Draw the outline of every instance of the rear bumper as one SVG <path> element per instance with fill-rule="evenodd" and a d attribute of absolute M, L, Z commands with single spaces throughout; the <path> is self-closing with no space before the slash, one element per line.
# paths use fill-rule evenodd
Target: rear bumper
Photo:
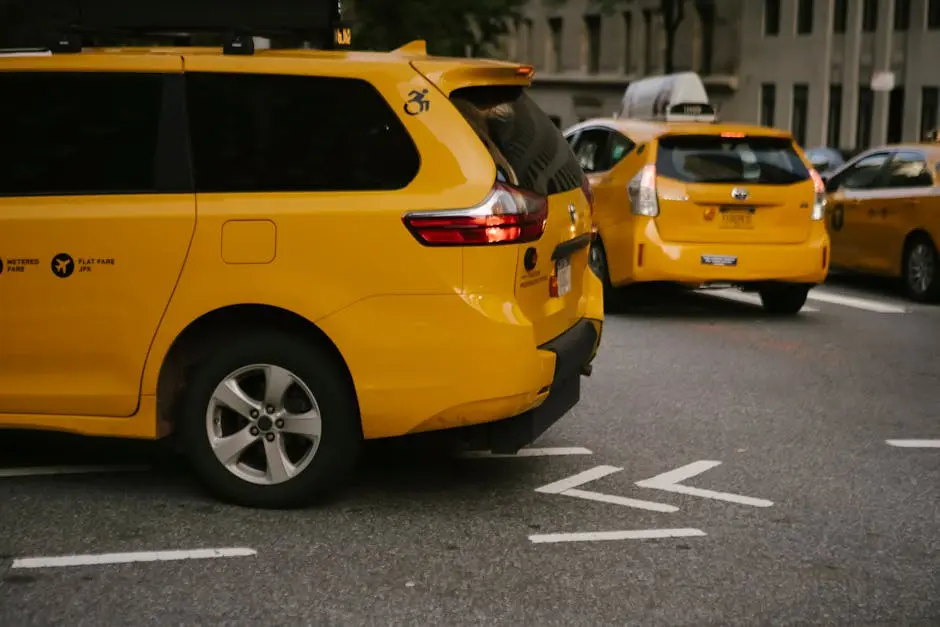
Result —
<path fill-rule="evenodd" d="M 581 376 L 590 376 L 591 364 L 598 350 L 603 324 L 598 320 L 584 319 L 557 338 L 538 348 L 555 354 L 555 367 L 552 382 L 548 395 L 540 405 L 519 415 L 498 421 L 475 425 L 453 430 L 448 433 L 464 448 L 489 451 L 500 454 L 512 454 L 535 441 L 579 402 L 581 390 Z"/>
<path fill-rule="evenodd" d="M 828 273 L 830 247 L 828 236 L 823 232 L 800 244 L 711 244 L 663 242 L 658 236 L 637 238 L 634 247 L 633 280 L 639 282 L 665 281 L 692 284 L 719 282 L 742 284 L 766 281 L 780 281 L 815 284 L 823 283 Z"/>

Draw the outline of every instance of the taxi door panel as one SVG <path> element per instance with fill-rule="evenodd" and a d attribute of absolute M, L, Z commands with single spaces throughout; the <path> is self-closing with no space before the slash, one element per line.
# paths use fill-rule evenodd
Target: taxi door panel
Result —
<path fill-rule="evenodd" d="M 78 55 L 43 58 L 43 71 L 0 72 L 0 92 L 17 94 L 16 102 L 0 102 L 0 120 L 4 139 L 20 158 L 0 175 L 0 248 L 5 266 L 0 279 L 0 424 L 5 413 L 127 417 L 137 411 L 143 369 L 151 343 L 180 275 L 195 226 L 195 203 L 188 163 L 181 59 L 122 59 L 120 68 L 102 67 L 109 59 L 85 58 L 81 69 L 71 69 Z"/>
<path fill-rule="evenodd" d="M 889 152 L 883 151 L 865 156 L 835 175 L 830 183 L 835 189 L 830 192 L 829 228 L 831 243 L 831 260 L 833 265 L 850 269 L 861 270 L 870 266 L 870 241 L 875 231 L 869 212 L 874 210 L 877 204 L 877 188 L 885 167 L 891 156 Z"/>

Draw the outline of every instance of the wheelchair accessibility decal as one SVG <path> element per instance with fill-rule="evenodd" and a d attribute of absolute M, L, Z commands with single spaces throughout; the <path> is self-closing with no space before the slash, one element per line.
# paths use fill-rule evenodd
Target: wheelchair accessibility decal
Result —
<path fill-rule="evenodd" d="M 839 204 L 834 207 L 830 217 L 830 226 L 833 231 L 839 231 L 843 228 L 844 222 L 844 208 L 842 204 Z"/>
<path fill-rule="evenodd" d="M 409 99 L 404 105 L 404 111 L 411 116 L 415 116 L 428 111 L 430 107 L 430 102 L 426 99 L 429 92 L 428 88 L 421 90 L 411 90 L 408 95 Z"/>

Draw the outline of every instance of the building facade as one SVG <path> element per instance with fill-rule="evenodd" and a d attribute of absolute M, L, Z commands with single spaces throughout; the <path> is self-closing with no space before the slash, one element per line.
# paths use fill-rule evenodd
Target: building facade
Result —
<path fill-rule="evenodd" d="M 710 2 L 685 1 L 684 18 L 677 29 L 673 71 L 694 70 L 700 74 L 722 119 L 786 128 L 805 146 L 827 145 L 849 150 L 892 142 L 920 140 L 926 131 L 939 125 L 940 75 L 930 59 L 940 59 L 940 0 L 714 0 Z M 525 9 L 523 19 L 505 43 L 505 56 L 537 67 L 533 95 L 562 128 L 588 117 L 612 115 L 618 108 L 625 89 L 632 80 L 663 72 L 666 38 L 659 0 L 626 0 L 614 10 L 601 12 L 591 0 L 571 0 L 559 3 L 534 0 Z"/>

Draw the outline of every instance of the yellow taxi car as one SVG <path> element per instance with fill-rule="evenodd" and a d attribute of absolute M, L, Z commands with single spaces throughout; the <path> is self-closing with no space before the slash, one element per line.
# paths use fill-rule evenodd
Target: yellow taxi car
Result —
<path fill-rule="evenodd" d="M 768 313 L 795 314 L 804 306 L 810 288 L 826 280 L 829 263 L 829 240 L 824 222 L 825 198 L 822 180 L 787 132 L 764 127 L 713 122 L 715 118 L 697 76 L 684 74 L 642 80 L 627 89 L 623 117 L 588 119 L 563 131 L 592 184 L 597 235 L 591 260 L 608 288 L 643 282 L 670 282 L 698 287 L 731 286 L 758 292 Z"/>
<path fill-rule="evenodd" d="M 834 268 L 901 279 L 908 296 L 915 301 L 928 302 L 940 300 L 940 273 L 938 253 L 940 238 L 940 143 L 881 146 L 861 153 L 827 178 L 826 184 L 828 196 L 827 222 L 832 243 L 832 264 Z"/>
<path fill-rule="evenodd" d="M 558 129 L 527 94 L 533 68 L 505 62 L 428 57 L 421 41 L 389 53 L 295 49 L 251 49 L 251 38 L 221 47 L 94 48 L 0 54 L 0 94 L 0 128 L 7 160 L 0 175 L 0 428 L 55 430 L 95 436 L 155 439 L 175 434 L 199 478 L 217 498 L 256 507 L 297 507 L 341 483 L 356 459 L 363 440 L 455 429 L 468 446 L 510 453 L 531 442 L 576 404 L 601 337 L 604 287 L 588 266 L 591 220 L 584 176 Z"/>

